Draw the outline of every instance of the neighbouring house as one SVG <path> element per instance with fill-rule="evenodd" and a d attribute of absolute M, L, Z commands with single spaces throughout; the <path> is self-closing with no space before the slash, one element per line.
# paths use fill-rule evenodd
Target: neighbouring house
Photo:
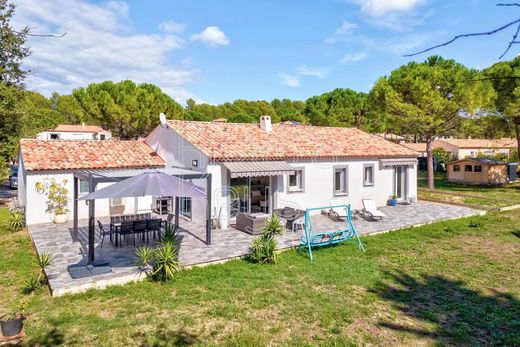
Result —
<path fill-rule="evenodd" d="M 402 143 L 402 145 L 418 153 L 418 169 L 419 171 L 423 171 L 427 170 L 427 160 L 426 143 Z"/>
<path fill-rule="evenodd" d="M 38 193 L 35 186 L 37 182 L 53 179 L 60 183 L 66 180 L 65 185 L 69 192 L 69 214 L 72 218 L 73 180 L 73 172 L 80 170 L 96 170 L 150 168 L 164 168 L 164 162 L 144 141 L 131 141 L 51 140 L 23 139 L 20 141 L 19 160 L 18 196 L 19 203 L 26 207 L 26 224 L 48 223 L 52 221 L 52 214 L 47 211 L 46 197 Z M 152 203 L 151 197 L 142 197 L 138 198 L 118 198 L 96 202 L 96 215 L 101 216 L 128 213 L 136 213 L 140 208 L 149 210 Z M 78 215 L 81 218 L 88 218 L 88 208 L 85 203 L 79 203 Z M 79 185 L 79 194 L 87 194 L 89 190 L 88 182 L 82 180 Z M 103 183 L 99 185 L 98 189 L 107 185 Z"/>
<path fill-rule="evenodd" d="M 391 133 L 385 133 L 377 133 L 376 135 L 381 137 L 389 141 L 400 144 L 404 144 L 406 142 L 407 138 L 403 136 Z"/>
<path fill-rule="evenodd" d="M 433 142 L 433 148 L 440 147 L 452 153 L 454 159 L 473 158 L 479 156 L 493 156 L 499 154 L 509 155 L 511 149 L 516 148 L 517 144 L 515 139 L 506 138 L 500 139 L 455 139 L 447 138 L 445 139 L 438 139 Z"/>
<path fill-rule="evenodd" d="M 451 182 L 470 184 L 493 185 L 497 185 L 506 184 L 508 181 L 508 164 L 502 161 L 485 158 L 467 158 L 449 162 L 447 165 L 447 180 Z"/>
<path fill-rule="evenodd" d="M 330 199 L 338 199 L 357 208 L 362 208 L 362 198 L 373 198 L 378 206 L 385 205 L 390 195 L 396 195 L 401 201 L 417 196 L 417 152 L 354 128 L 320 127 L 287 123 L 271 124 L 270 116 L 262 116 L 259 124 L 179 121 L 175 120 L 156 128 L 144 141 L 170 166 L 178 166 L 212 174 L 212 206 L 220 217 L 221 224 L 225 227 L 234 222 L 239 212 L 268 213 L 280 207 L 291 207 L 301 209 L 330 205 Z M 192 218 L 196 220 L 203 217 L 204 209 L 192 206 Z"/>
<path fill-rule="evenodd" d="M 36 139 L 47 140 L 108 140 L 112 138 L 112 135 L 110 131 L 106 130 L 99 126 L 95 125 L 86 125 L 83 123 L 80 125 L 58 125 L 55 129 L 42 132 L 36 135 Z"/>
<path fill-rule="evenodd" d="M 67 179 L 71 193 L 73 172 L 80 170 L 117 170 L 127 168 L 172 168 L 205 175 L 209 179 L 193 182 L 205 189 L 210 185 L 210 207 L 205 203 L 191 202 L 189 198 L 180 199 L 180 213 L 202 226 L 206 223 L 209 209 L 219 218 L 223 229 L 233 223 L 239 212 L 269 214 L 276 209 L 287 206 L 301 209 L 329 205 L 332 198 L 352 204 L 355 209 L 362 208 L 362 198 L 372 198 L 381 207 L 392 194 L 404 202 L 417 196 L 417 153 L 410 149 L 356 129 L 312 126 L 293 124 L 271 124 L 270 116 L 262 116 L 260 124 L 244 124 L 217 122 L 169 121 L 160 125 L 143 141 L 100 141 L 22 140 L 20 147 L 20 179 L 19 200 L 26 207 L 28 224 L 51 222 L 51 217 L 46 211 L 46 198 L 35 191 L 35 183 L 47 178 Z M 96 203 L 96 217 L 154 208 L 154 198 L 130 198 Z M 78 217 L 87 217 L 87 205 L 79 203 Z M 81 194 L 89 192 L 85 182 L 81 182 Z"/>

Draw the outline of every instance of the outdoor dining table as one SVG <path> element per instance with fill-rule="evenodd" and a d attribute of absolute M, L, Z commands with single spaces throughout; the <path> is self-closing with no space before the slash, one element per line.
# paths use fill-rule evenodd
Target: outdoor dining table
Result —
<path fill-rule="evenodd" d="M 121 229 L 122 222 L 111 222 L 110 225 L 110 230 L 114 230 L 113 231 L 115 235 L 115 245 L 116 249 L 118 247 L 119 233 L 120 227 Z M 164 221 L 161 220 L 161 228 Z M 133 233 L 134 235 L 135 238 L 135 233 Z M 149 219 L 145 220 L 148 221 Z"/>

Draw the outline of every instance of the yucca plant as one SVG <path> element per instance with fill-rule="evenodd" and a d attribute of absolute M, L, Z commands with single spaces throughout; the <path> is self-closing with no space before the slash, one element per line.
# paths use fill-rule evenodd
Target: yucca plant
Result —
<path fill-rule="evenodd" d="M 147 269 L 151 267 L 153 262 L 153 256 L 154 252 L 153 249 L 147 246 L 139 247 L 136 251 L 136 256 L 137 258 L 136 265 L 142 269 Z"/>
<path fill-rule="evenodd" d="M 33 275 L 27 279 L 26 280 L 24 284 L 23 291 L 24 294 L 29 294 L 33 292 L 40 286 L 40 283 L 39 278 Z"/>
<path fill-rule="evenodd" d="M 17 232 L 21 230 L 24 226 L 24 215 L 22 211 L 18 210 L 14 210 L 10 212 L 9 217 L 7 221 L 7 229 L 12 232 Z"/>
<path fill-rule="evenodd" d="M 175 272 L 179 271 L 178 256 L 177 248 L 174 242 L 164 242 L 160 247 L 154 250 L 153 258 L 154 260 L 154 269 L 151 276 L 157 278 L 162 281 L 166 281 L 173 278 Z"/>
<path fill-rule="evenodd" d="M 274 215 L 267 220 L 260 236 L 252 240 L 250 258 L 253 262 L 262 264 L 267 263 L 277 263 L 277 258 L 276 250 L 277 244 L 275 237 L 276 235 L 280 235 L 284 233 L 285 229 L 279 217 Z"/>
<path fill-rule="evenodd" d="M 164 234 L 161 243 L 169 243 L 167 242 L 175 243 L 177 238 L 177 229 L 175 225 L 171 223 L 167 223 L 165 227 Z"/>
<path fill-rule="evenodd" d="M 42 252 L 38 258 L 38 266 L 39 264 L 41 270 L 38 277 L 38 282 L 42 284 L 46 283 L 47 282 L 47 278 L 45 274 L 45 269 L 50 266 L 54 263 L 55 257 L 53 253 L 45 251 L 46 252 Z"/>

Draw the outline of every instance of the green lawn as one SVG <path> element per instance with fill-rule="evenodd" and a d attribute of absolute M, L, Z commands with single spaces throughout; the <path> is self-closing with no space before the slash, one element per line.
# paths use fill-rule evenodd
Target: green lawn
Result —
<path fill-rule="evenodd" d="M 492 207 L 501 207 L 520 204 L 520 184 L 519 182 L 499 187 L 470 185 L 459 184 L 446 181 L 446 175 L 442 173 L 436 173 L 435 178 L 435 186 L 436 192 L 426 191 L 427 184 L 425 172 L 418 172 L 418 178 L 419 198 L 432 198 L 446 201 L 450 201 L 462 203 Z M 443 193 L 456 193 L 458 196 L 446 194 Z"/>
<path fill-rule="evenodd" d="M 277 265 L 256 265 L 240 260 L 180 272 L 175 280 L 166 284 L 144 282 L 114 287 L 101 291 L 93 290 L 81 295 L 52 298 L 44 289 L 31 296 L 26 324 L 27 344 L 46 345 L 169 345 L 180 344 L 245 346 L 280 345 L 435 345 L 441 344 L 478 345 L 520 345 L 520 210 L 441 223 L 363 238 L 367 253 L 360 253 L 354 243 L 316 251 L 314 264 L 292 250 L 283 253 Z M 21 232 L 15 235 L 2 233 L 0 237 L 0 279 L 2 303 L 11 302 L 22 295 L 20 291 L 25 275 L 36 270 L 33 264 L 34 255 L 26 234 Z"/>

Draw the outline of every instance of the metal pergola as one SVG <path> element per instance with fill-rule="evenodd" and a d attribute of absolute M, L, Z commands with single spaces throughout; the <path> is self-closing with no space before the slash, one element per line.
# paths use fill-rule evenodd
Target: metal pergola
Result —
<path fill-rule="evenodd" d="M 111 169 L 79 170 L 74 172 L 73 193 L 73 215 L 74 213 L 73 226 L 74 240 L 78 241 L 78 210 L 79 184 L 80 180 L 88 182 L 89 189 L 89 193 L 95 192 L 98 183 L 115 183 L 143 173 L 150 170 L 149 168 L 139 169 Z M 154 170 L 186 180 L 197 179 L 206 179 L 206 244 L 211 246 L 211 232 L 212 228 L 211 217 L 211 204 L 212 196 L 211 181 L 212 175 L 209 173 L 203 173 L 180 168 L 159 168 Z M 88 256 L 87 265 L 94 265 L 95 247 L 95 200 L 89 200 L 87 203 L 89 208 L 88 217 Z M 179 226 L 180 201 L 180 197 L 175 197 L 175 225 Z"/>

